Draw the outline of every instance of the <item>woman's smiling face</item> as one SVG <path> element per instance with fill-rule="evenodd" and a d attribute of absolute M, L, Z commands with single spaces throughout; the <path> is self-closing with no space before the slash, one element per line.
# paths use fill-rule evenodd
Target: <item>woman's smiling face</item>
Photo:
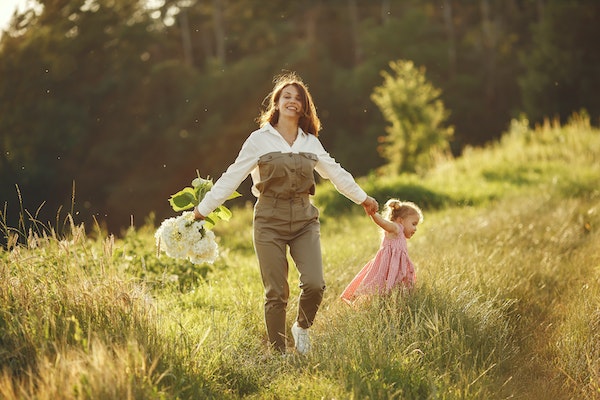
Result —
<path fill-rule="evenodd" d="M 280 115 L 286 117 L 292 117 L 299 118 L 303 111 L 302 106 L 303 100 L 299 90 L 295 85 L 288 85 L 282 89 L 277 105 Z"/>

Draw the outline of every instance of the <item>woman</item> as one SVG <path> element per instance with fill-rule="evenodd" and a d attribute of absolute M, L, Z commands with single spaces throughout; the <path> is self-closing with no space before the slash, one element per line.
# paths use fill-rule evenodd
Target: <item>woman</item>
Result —
<path fill-rule="evenodd" d="M 253 181 L 252 192 L 258 198 L 254 210 L 254 245 L 258 260 L 265 292 L 264 312 L 269 341 L 276 350 L 285 353 L 286 349 L 285 337 L 286 311 L 289 296 L 287 250 L 288 246 L 299 274 L 301 292 L 296 321 L 291 330 L 297 351 L 302 354 L 307 354 L 311 346 L 307 329 L 312 325 L 325 291 L 321 254 L 319 212 L 309 201 L 309 196 L 315 193 L 314 170 L 325 179 L 330 179 L 338 191 L 357 204 L 361 204 L 369 216 L 378 210 L 378 203 L 360 188 L 350 173 L 344 170 L 324 149 L 317 136 L 321 126 L 310 94 L 302 80 L 293 72 L 276 78 L 268 106 L 257 119 L 260 127 L 246 139 L 235 161 L 215 183 L 211 190 L 194 210 L 196 219 L 202 219 L 225 201 L 250 173 Z"/>

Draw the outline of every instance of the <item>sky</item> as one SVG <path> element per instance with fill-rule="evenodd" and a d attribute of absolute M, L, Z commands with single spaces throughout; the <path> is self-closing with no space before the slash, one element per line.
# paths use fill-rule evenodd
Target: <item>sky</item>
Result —
<path fill-rule="evenodd" d="M 18 8 L 21 13 L 28 8 L 28 3 L 32 3 L 32 0 L 0 0 L 0 37 L 2 31 L 7 27 L 10 20 L 15 10 Z M 160 0 L 150 0 L 146 3 L 153 6 L 157 4 L 161 4 L 163 2 Z"/>
<path fill-rule="evenodd" d="M 18 6 L 20 11 L 24 11 L 27 1 L 25 0 L 0 0 L 0 31 L 6 28 L 15 10 Z"/>

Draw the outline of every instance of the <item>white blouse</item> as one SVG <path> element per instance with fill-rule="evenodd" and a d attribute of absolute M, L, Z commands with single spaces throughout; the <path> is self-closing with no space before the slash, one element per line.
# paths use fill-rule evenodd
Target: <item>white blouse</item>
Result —
<path fill-rule="evenodd" d="M 260 181 L 259 176 L 258 160 L 262 155 L 273 152 L 290 153 L 298 153 L 303 152 L 316 154 L 318 160 L 315 169 L 320 176 L 331 181 L 336 189 L 345 196 L 357 204 L 360 204 L 366 200 L 367 194 L 355 181 L 352 175 L 344 169 L 329 154 L 315 135 L 308 134 L 299 128 L 297 138 L 291 146 L 269 122 L 262 127 L 251 133 L 244 143 L 236 159 L 215 183 L 211 189 L 197 207 L 200 214 L 206 216 L 225 201 L 239 186 L 250 173 L 253 181 L 252 192 L 256 197 L 260 195 L 254 184 Z"/>

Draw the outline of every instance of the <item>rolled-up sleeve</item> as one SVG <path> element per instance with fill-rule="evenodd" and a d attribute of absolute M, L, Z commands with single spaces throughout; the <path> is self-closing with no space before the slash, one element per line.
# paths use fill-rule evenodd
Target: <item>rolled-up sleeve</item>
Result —
<path fill-rule="evenodd" d="M 206 216 L 219 206 L 224 203 L 227 199 L 241 184 L 255 167 L 258 161 L 258 153 L 257 148 L 251 136 L 244 143 L 236 159 L 221 176 L 215 183 L 211 189 L 197 207 L 199 213 Z"/>

